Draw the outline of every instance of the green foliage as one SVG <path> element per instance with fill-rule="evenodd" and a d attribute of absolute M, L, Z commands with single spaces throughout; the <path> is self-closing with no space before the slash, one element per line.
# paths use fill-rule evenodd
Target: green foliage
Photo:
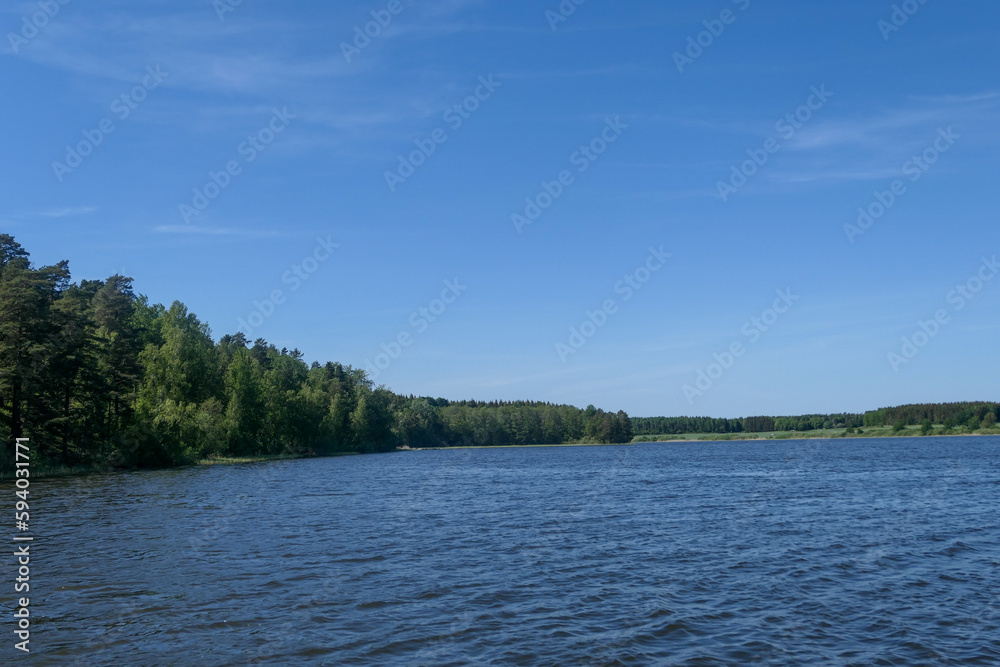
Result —
<path fill-rule="evenodd" d="M 778 431 L 808 431 L 833 428 L 853 428 L 863 425 L 862 415 L 842 413 L 827 415 L 808 415 L 789 417 L 758 416 L 735 419 L 700 417 L 679 417 L 631 418 L 636 434 L 645 435 L 695 433 L 718 434 L 763 433 Z"/>
<path fill-rule="evenodd" d="M 25 250 L 10 236 L 0 234 L 0 440 L 12 451 L 14 438 L 29 434 L 43 463 L 71 466 L 156 467 L 190 463 L 207 457 L 296 455 L 388 451 L 400 446 L 504 445 L 553 444 L 583 441 L 630 442 L 633 424 L 626 413 L 524 402 L 449 401 L 442 398 L 403 397 L 372 384 L 363 371 L 335 363 L 306 365 L 299 350 L 279 350 L 262 339 L 249 342 L 243 334 L 225 335 L 215 344 L 208 327 L 178 301 L 166 308 L 134 293 L 131 279 L 117 274 L 107 280 L 71 284 L 67 263 L 34 269 Z"/>
<path fill-rule="evenodd" d="M 907 424 L 918 424 L 929 418 L 933 424 L 943 424 L 949 429 L 959 425 L 968 425 L 973 417 L 980 421 L 992 413 L 996 419 L 998 404 L 986 402 L 966 402 L 964 403 L 917 404 L 874 410 L 864 414 L 864 426 L 889 426 L 900 420 Z"/>
<path fill-rule="evenodd" d="M 297 455 L 388 451 L 398 447 L 499 446 L 584 442 L 622 443 L 671 434 L 698 433 L 734 440 L 748 433 L 788 433 L 842 428 L 862 434 L 864 428 L 890 426 L 899 434 L 907 424 L 922 424 L 922 433 L 929 434 L 934 423 L 943 423 L 945 432 L 996 428 L 999 405 L 987 402 L 913 405 L 885 408 L 864 413 L 719 419 L 706 417 L 630 418 L 626 413 L 537 402 L 465 401 L 398 395 L 373 384 L 364 371 L 332 362 L 306 365 L 299 350 L 278 349 L 261 339 L 249 342 L 243 334 L 225 335 L 216 344 L 208 327 L 178 301 L 167 308 L 134 293 L 131 279 L 123 276 L 71 284 L 68 263 L 34 269 L 27 252 L 9 235 L 0 234 L 0 438 L 9 457 L 15 438 L 30 435 L 43 465 L 145 467 L 188 463 L 208 457 Z"/>
<path fill-rule="evenodd" d="M 996 424 L 1000 407 L 996 403 L 979 402 L 973 403 L 920 404 L 878 409 L 861 414 L 848 413 L 775 417 L 765 416 L 728 419 L 701 417 L 677 417 L 631 418 L 636 435 L 644 436 L 693 433 L 724 434 L 783 432 L 805 432 L 823 429 L 834 429 L 845 428 L 847 433 L 863 434 L 862 427 L 895 427 L 899 425 L 920 424 L 929 421 L 933 424 L 943 424 L 945 432 L 960 426 L 970 430 L 993 428 Z"/>

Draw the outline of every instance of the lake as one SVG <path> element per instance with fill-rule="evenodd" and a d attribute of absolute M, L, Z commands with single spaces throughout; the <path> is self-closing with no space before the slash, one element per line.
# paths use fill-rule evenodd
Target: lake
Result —
<path fill-rule="evenodd" d="M 32 481 L 32 664 L 131 665 L 973 665 L 1000 664 L 1000 438 L 959 437 L 645 444 L 618 446 L 427 451 L 193 468 Z M 14 655 L 10 632 L 3 655 Z"/>

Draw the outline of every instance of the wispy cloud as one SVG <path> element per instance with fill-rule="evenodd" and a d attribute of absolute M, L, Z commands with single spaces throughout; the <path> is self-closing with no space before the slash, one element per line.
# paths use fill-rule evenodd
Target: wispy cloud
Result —
<path fill-rule="evenodd" d="M 791 171 L 776 171 L 769 174 L 769 179 L 777 183 L 794 184 L 812 184 L 878 180 L 894 178 L 899 176 L 900 171 L 897 165 L 896 167 L 847 169 L 815 167 L 811 169 L 798 169 Z"/>
<path fill-rule="evenodd" d="M 1000 92 L 982 92 L 982 93 L 962 95 L 924 96 L 914 96 L 912 99 L 919 101 L 947 104 L 965 104 L 990 100 L 997 100 L 1000 96 Z"/>
<path fill-rule="evenodd" d="M 54 209 L 46 211 L 37 212 L 37 217 L 48 218 L 59 218 L 76 216 L 89 214 L 97 211 L 97 208 L 93 206 L 86 206 L 82 207 L 77 207 Z"/>
<path fill-rule="evenodd" d="M 848 145 L 868 147 L 881 146 L 888 144 L 897 145 L 901 134 L 908 134 L 916 128 L 948 121 L 949 117 L 943 110 L 928 109 L 926 110 L 900 110 L 864 119 L 846 119 L 822 122 L 817 122 L 802 129 L 788 144 L 788 150 L 815 150 Z"/>
<path fill-rule="evenodd" d="M 279 232 L 266 230 L 252 230 L 232 228 L 215 228 L 184 225 L 160 225 L 153 228 L 153 233 L 162 234 L 193 235 L 228 236 L 269 237 L 275 237 L 283 235 Z"/>
<path fill-rule="evenodd" d="M 34 211 L 5 215 L 4 219 L 8 221 L 19 221 L 23 222 L 36 220 L 51 219 L 57 219 L 87 215 L 96 212 L 98 209 L 94 206 L 79 206 L 77 207 L 68 207 Z"/>
<path fill-rule="evenodd" d="M 507 79 L 532 79 L 565 78 L 600 76 L 622 76 L 630 74 L 645 76 L 649 73 L 638 68 L 618 66 L 605 66 L 594 68 L 555 70 L 509 71 L 498 74 L 498 78 Z"/>
<path fill-rule="evenodd" d="M 951 127 L 960 135 L 975 135 L 977 142 L 996 140 L 995 115 L 1000 102 L 1000 93 L 986 92 L 977 94 L 924 97 L 910 97 L 906 104 L 874 114 L 858 117 L 815 120 L 805 125 L 782 149 L 788 151 L 781 170 L 769 171 L 764 179 L 774 184 L 795 185 L 820 185 L 859 181 L 875 181 L 899 176 L 903 164 L 909 157 L 920 153 L 937 139 L 939 129 Z M 945 163 L 935 167 L 936 171 L 948 170 L 949 164 Z"/>
<path fill-rule="evenodd" d="M 883 146 L 898 146 L 903 143 L 926 142 L 926 138 L 917 134 L 921 128 L 933 130 L 937 125 L 971 123 L 995 118 L 995 109 L 1000 103 L 1000 94 L 991 92 L 963 96 L 913 97 L 911 105 L 864 117 L 811 122 L 805 126 L 788 145 L 789 150 L 812 150 L 829 148 L 837 146 L 858 146 L 869 148 Z"/>

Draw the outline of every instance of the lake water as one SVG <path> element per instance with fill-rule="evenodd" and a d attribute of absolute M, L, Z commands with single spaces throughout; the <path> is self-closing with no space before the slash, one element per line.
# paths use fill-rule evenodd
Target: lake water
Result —
<path fill-rule="evenodd" d="M 1000 438 L 906 438 L 430 451 L 120 474 L 33 482 L 32 645 L 30 664 L 133 665 L 331 664 L 335 665 L 1000 665 Z M 14 656 L 8 624 L 8 639 L 0 655 Z"/>

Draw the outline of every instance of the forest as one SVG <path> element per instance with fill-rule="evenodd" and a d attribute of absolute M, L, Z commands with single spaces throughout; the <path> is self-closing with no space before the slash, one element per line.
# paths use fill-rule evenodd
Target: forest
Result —
<path fill-rule="evenodd" d="M 224 335 L 216 342 L 208 326 L 176 300 L 168 309 L 135 292 L 131 279 L 117 274 L 105 280 L 71 281 L 68 262 L 35 268 L 27 251 L 10 236 L 0 233 L 0 442 L 0 458 L 10 458 L 15 438 L 30 436 L 36 457 L 51 465 L 108 468 L 164 467 L 223 457 L 383 452 L 401 448 L 631 442 L 633 437 L 690 433 L 727 434 L 929 424 L 973 430 L 996 427 L 1000 406 L 987 402 L 906 405 L 856 413 L 745 417 L 733 419 L 702 417 L 630 417 L 624 412 L 527 401 L 459 401 L 399 394 L 375 385 L 363 370 L 333 362 L 307 364 L 299 350 L 278 349 L 261 338 L 250 342 L 242 333 Z"/>
<path fill-rule="evenodd" d="M 819 414 L 796 416 L 760 416 L 731 419 L 704 417 L 632 417 L 633 430 L 636 436 L 685 434 L 690 433 L 714 434 L 759 433 L 775 431 L 807 431 L 826 429 L 920 425 L 926 422 L 942 425 L 946 430 L 958 427 L 973 431 L 983 428 L 994 428 L 1000 415 L 1000 405 L 988 402 L 957 402 L 959 403 L 914 404 L 873 410 L 862 413 Z"/>
<path fill-rule="evenodd" d="M 399 395 L 375 385 L 362 370 L 332 362 L 308 364 L 298 350 L 277 349 L 262 339 L 248 341 L 241 332 L 215 341 L 208 326 L 177 300 L 168 308 L 134 292 L 132 280 L 121 275 L 72 283 L 68 262 L 35 268 L 27 251 L 10 235 L 0 234 L 0 438 L 4 457 L 10 458 L 15 438 L 30 436 L 35 457 L 50 465 L 130 468 L 180 465 L 215 457 L 382 452 L 404 447 L 532 445 L 579 442 L 620 443 L 632 441 L 632 423 L 627 413 L 534 402 L 460 401 Z"/>

